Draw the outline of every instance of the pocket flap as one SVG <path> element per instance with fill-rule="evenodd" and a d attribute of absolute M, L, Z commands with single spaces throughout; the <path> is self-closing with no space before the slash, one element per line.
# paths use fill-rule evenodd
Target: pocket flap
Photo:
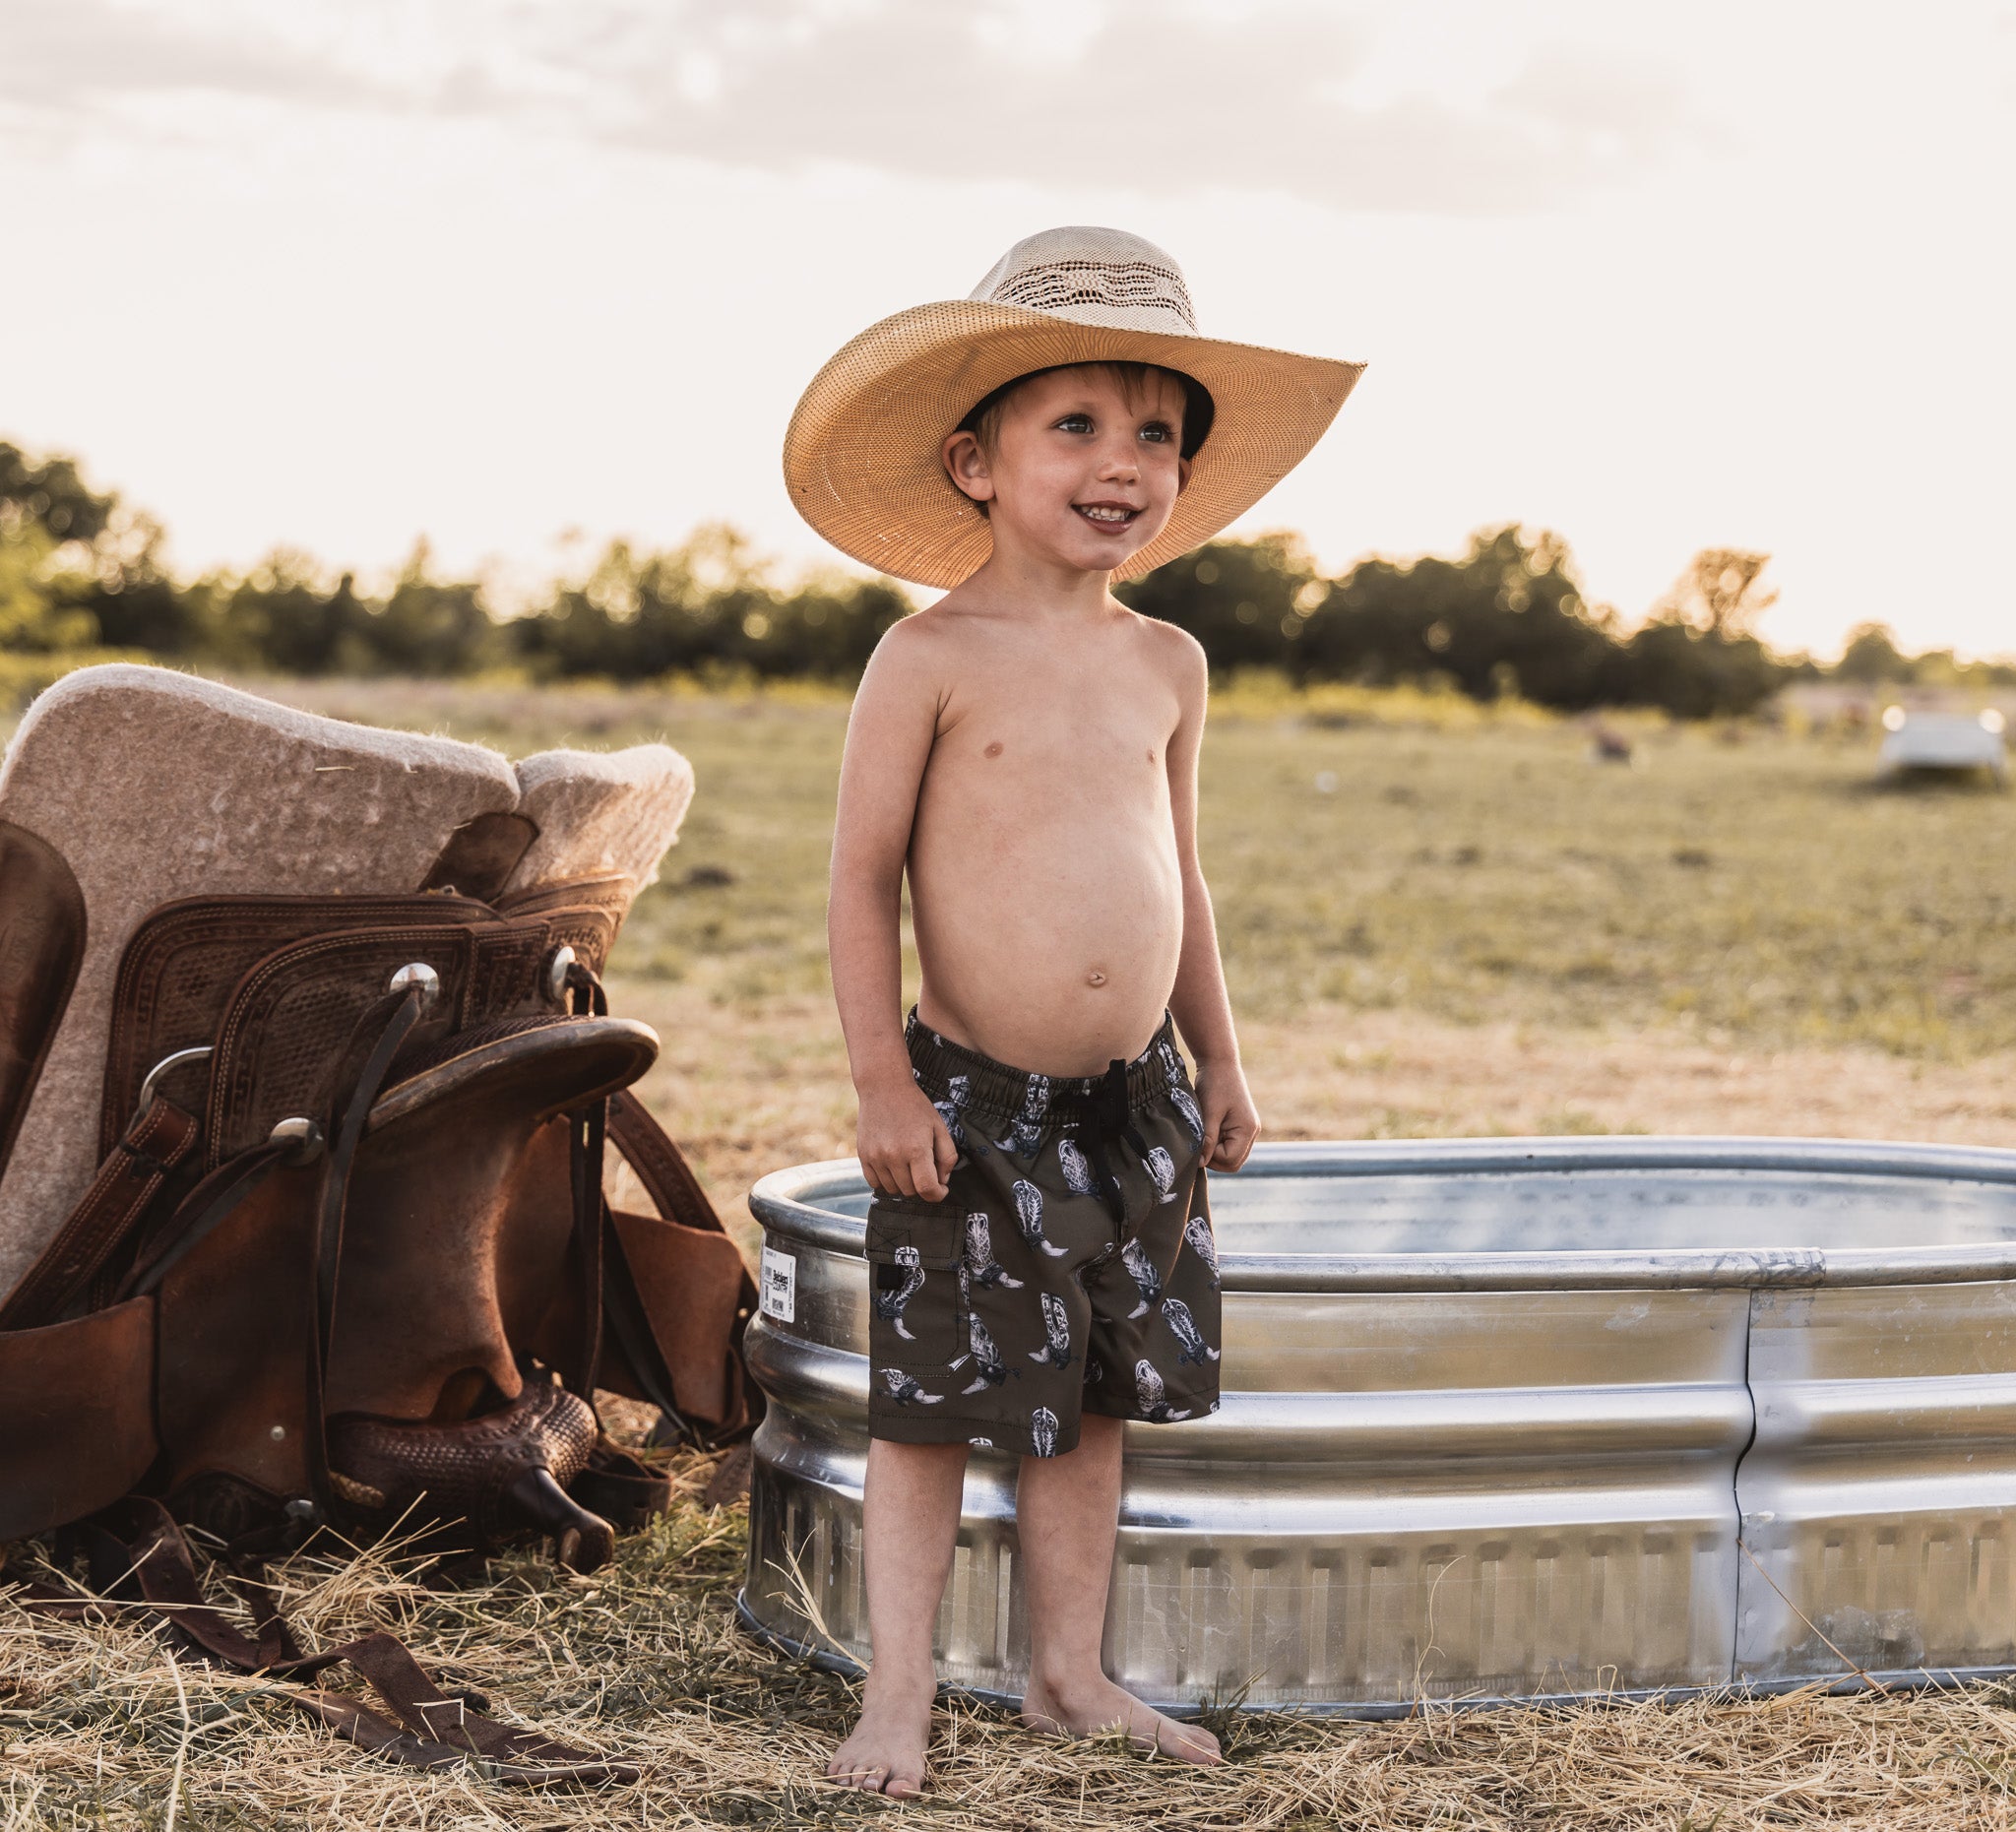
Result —
<path fill-rule="evenodd" d="M 964 1215 L 951 1201 L 932 1203 L 912 1199 L 875 1199 L 867 1215 L 865 1252 L 869 1261 L 895 1262 L 899 1248 L 914 1248 L 918 1267 L 927 1271 L 953 1271 L 961 1262 Z"/>

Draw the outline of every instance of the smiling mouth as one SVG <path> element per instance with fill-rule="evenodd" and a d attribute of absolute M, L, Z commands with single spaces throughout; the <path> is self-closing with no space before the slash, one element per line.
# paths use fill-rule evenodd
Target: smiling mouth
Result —
<path fill-rule="evenodd" d="M 1121 504 L 1096 503 L 1072 505 L 1076 514 L 1096 527 L 1109 532 L 1126 529 L 1142 511 Z"/>

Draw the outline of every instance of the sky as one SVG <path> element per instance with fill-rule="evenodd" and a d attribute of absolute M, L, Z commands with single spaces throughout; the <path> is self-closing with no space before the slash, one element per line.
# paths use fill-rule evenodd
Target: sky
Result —
<path fill-rule="evenodd" d="M 1831 653 L 1857 622 L 1887 620 L 1909 647 L 2016 654 L 2016 586 L 2002 551 L 2016 485 L 2016 0 L 1690 0 L 1685 8 L 1577 0 L 0 0 L 0 437 L 62 453 L 164 521 L 178 569 L 244 568 L 280 544 L 381 575 L 425 536 L 442 568 L 485 572 L 505 599 L 585 561 L 611 535 L 663 545 L 707 519 L 732 520 L 789 568 L 833 557 L 790 511 L 778 455 L 793 401 L 826 356 L 868 323 L 922 300 L 963 297 L 1013 240 L 1058 222 L 1112 223 L 1151 237 L 1182 263 L 1207 333 L 1368 362 L 1332 434 L 1236 531 L 1294 528 L 1333 571 L 1363 555 L 1457 550 L 1473 528 L 1518 520 L 1567 537 L 1591 597 L 1642 617 L 1703 545 L 1768 550 L 1781 598 L 1761 629 L 1780 648 Z"/>

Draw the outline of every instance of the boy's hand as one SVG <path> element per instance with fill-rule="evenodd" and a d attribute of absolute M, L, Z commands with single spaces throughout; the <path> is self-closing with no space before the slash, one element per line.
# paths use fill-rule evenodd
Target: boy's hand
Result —
<path fill-rule="evenodd" d="M 865 1178 L 873 1190 L 886 1195 L 902 1194 L 938 1202 L 949 1194 L 948 1176 L 957 1163 L 957 1151 L 943 1121 L 915 1082 L 907 1080 L 886 1089 L 868 1088 L 858 1091 L 857 1151 Z"/>
<path fill-rule="evenodd" d="M 1196 1077 L 1197 1098 L 1204 1125 L 1203 1163 L 1208 1170 L 1236 1171 L 1243 1166 L 1261 1130 L 1261 1122 L 1241 1069 L 1236 1063 L 1222 1067 L 1199 1062 Z"/>

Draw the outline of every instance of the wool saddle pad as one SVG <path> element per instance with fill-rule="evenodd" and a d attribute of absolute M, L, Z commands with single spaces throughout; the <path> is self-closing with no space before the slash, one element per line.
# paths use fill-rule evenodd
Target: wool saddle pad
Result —
<path fill-rule="evenodd" d="M 76 670 L 40 697 L 23 721 L 0 766 L 0 816 L 47 841 L 67 859 L 84 895 L 88 938 L 77 981 L 0 1182 L 0 1295 L 10 1292 L 56 1232 L 95 1171 L 100 1098 L 116 975 L 126 944 L 150 913 L 170 900 L 198 895 L 400 894 L 417 890 L 453 832 L 482 814 L 522 811 L 541 829 L 507 886 L 514 894 L 578 877 L 623 875 L 641 890 L 675 838 L 694 787 L 690 765 L 666 745 L 649 745 L 610 755 L 556 750 L 529 758 L 518 770 L 498 752 L 449 739 L 389 731 L 292 710 L 244 692 L 160 668 L 116 664 Z"/>

